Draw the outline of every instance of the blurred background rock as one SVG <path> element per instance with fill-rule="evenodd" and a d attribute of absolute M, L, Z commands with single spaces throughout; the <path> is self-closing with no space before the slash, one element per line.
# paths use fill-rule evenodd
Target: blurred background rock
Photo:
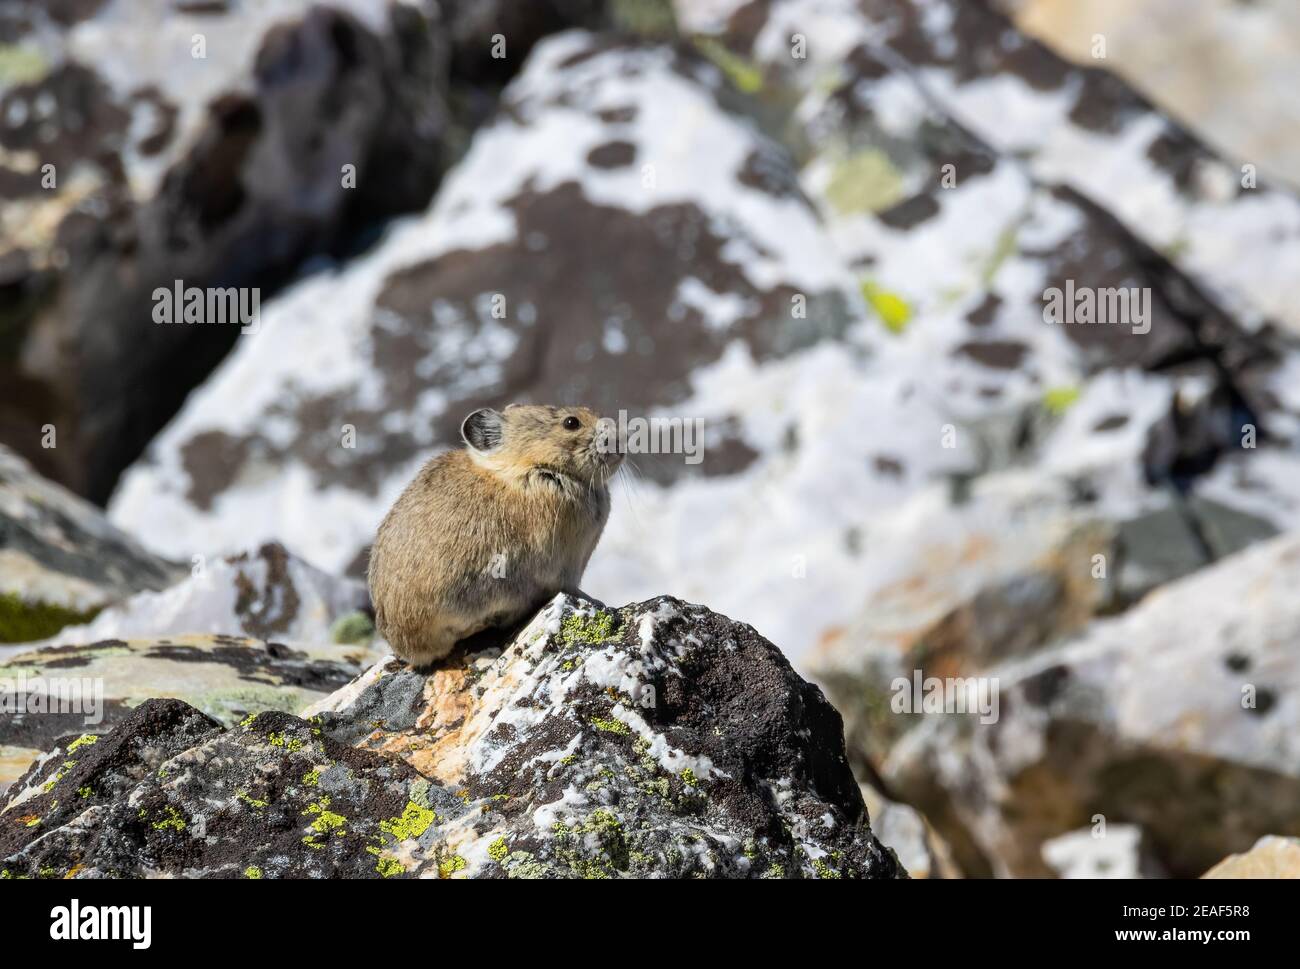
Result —
<path fill-rule="evenodd" d="M 1092 37 L 1100 33 L 1107 39 L 1107 65 L 1217 148 L 1242 160 L 1252 160 L 1271 178 L 1300 188 L 1300 109 L 1291 93 L 1300 88 L 1300 8 L 1286 0 L 1090 0 L 1086 4 L 1065 0 L 1002 0 L 1002 7 L 1013 15 L 1019 27 L 1074 61 L 1087 64 L 1092 57 Z"/>

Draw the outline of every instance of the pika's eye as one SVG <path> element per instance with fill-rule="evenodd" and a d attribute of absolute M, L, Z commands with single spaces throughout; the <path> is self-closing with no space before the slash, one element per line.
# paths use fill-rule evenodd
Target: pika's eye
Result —
<path fill-rule="evenodd" d="M 581 427 L 581 420 L 575 416 L 568 416 L 563 422 L 563 426 L 566 430 L 575 431 Z"/>

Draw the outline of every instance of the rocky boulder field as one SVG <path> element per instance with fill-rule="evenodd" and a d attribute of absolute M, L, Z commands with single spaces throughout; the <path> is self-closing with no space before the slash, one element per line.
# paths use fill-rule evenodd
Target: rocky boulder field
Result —
<path fill-rule="evenodd" d="M 667 597 L 612 610 L 561 595 L 503 646 L 461 651 L 430 676 L 388 660 L 296 716 L 281 712 L 253 713 L 228 728 L 182 700 L 146 700 L 104 737 L 85 733 L 49 751 L 9 789 L 0 819 L 0 877 L 396 877 L 732 877 L 893 878 L 906 876 L 895 855 L 874 837 L 844 750 L 840 718 L 818 690 L 798 677 L 778 650 L 749 627 Z"/>
<path fill-rule="evenodd" d="M 1047 15 L 1011 0 L 289 0 L 274 4 L 90 0 L 0 10 L 0 749 L 0 877 L 1173 877 L 1295 875 L 1300 823 L 1300 667 L 1300 198 L 1266 176 L 1289 156 L 1276 145 L 1262 171 L 1217 116 L 1214 145 L 1097 58 L 1068 60 L 1019 28 Z M 376 634 L 364 579 L 369 544 L 385 511 L 429 455 L 455 445 L 467 411 L 511 402 L 584 403 L 604 414 L 699 421 L 699 462 L 671 453 L 631 454 L 582 589 L 550 601 L 521 627 L 477 636 L 432 670 L 406 668 Z M 152 292 L 177 281 L 259 290 L 256 327 L 157 323 Z M 1069 323 L 1044 311 L 1053 294 L 1137 293 L 1124 322 Z M 930 680 L 984 691 L 987 709 L 910 706 L 912 685 Z M 96 716 L 69 708 L 68 690 L 91 691 Z M 1249 14 L 1258 32 L 1283 8 L 1260 3 Z"/>

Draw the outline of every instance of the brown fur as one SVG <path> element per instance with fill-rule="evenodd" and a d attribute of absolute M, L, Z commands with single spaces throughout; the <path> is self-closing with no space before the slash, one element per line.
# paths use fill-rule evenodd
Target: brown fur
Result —
<path fill-rule="evenodd" d="M 622 459 L 620 454 L 602 454 L 597 446 L 597 417 L 590 409 L 511 405 L 499 413 L 485 409 L 470 415 L 463 426 L 467 446 L 430 459 L 398 499 L 381 524 L 370 557 L 369 584 L 379 630 L 400 657 L 419 667 L 447 655 L 458 641 L 484 629 L 516 623 L 560 591 L 575 592 L 609 514 L 608 480 Z M 570 416 L 581 422 L 577 431 L 563 427 Z"/>

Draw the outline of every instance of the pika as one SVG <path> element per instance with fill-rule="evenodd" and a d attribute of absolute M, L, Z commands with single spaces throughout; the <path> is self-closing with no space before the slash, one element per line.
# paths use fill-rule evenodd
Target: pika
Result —
<path fill-rule="evenodd" d="M 611 511 L 608 482 L 623 460 L 607 424 L 587 408 L 511 404 L 502 410 L 478 409 L 466 417 L 460 430 L 466 447 L 438 455 L 425 464 L 382 521 L 370 554 L 368 581 L 378 629 L 398 655 L 413 666 L 424 666 L 447 655 L 458 641 L 486 629 L 514 625 L 560 591 L 575 592 Z"/>

